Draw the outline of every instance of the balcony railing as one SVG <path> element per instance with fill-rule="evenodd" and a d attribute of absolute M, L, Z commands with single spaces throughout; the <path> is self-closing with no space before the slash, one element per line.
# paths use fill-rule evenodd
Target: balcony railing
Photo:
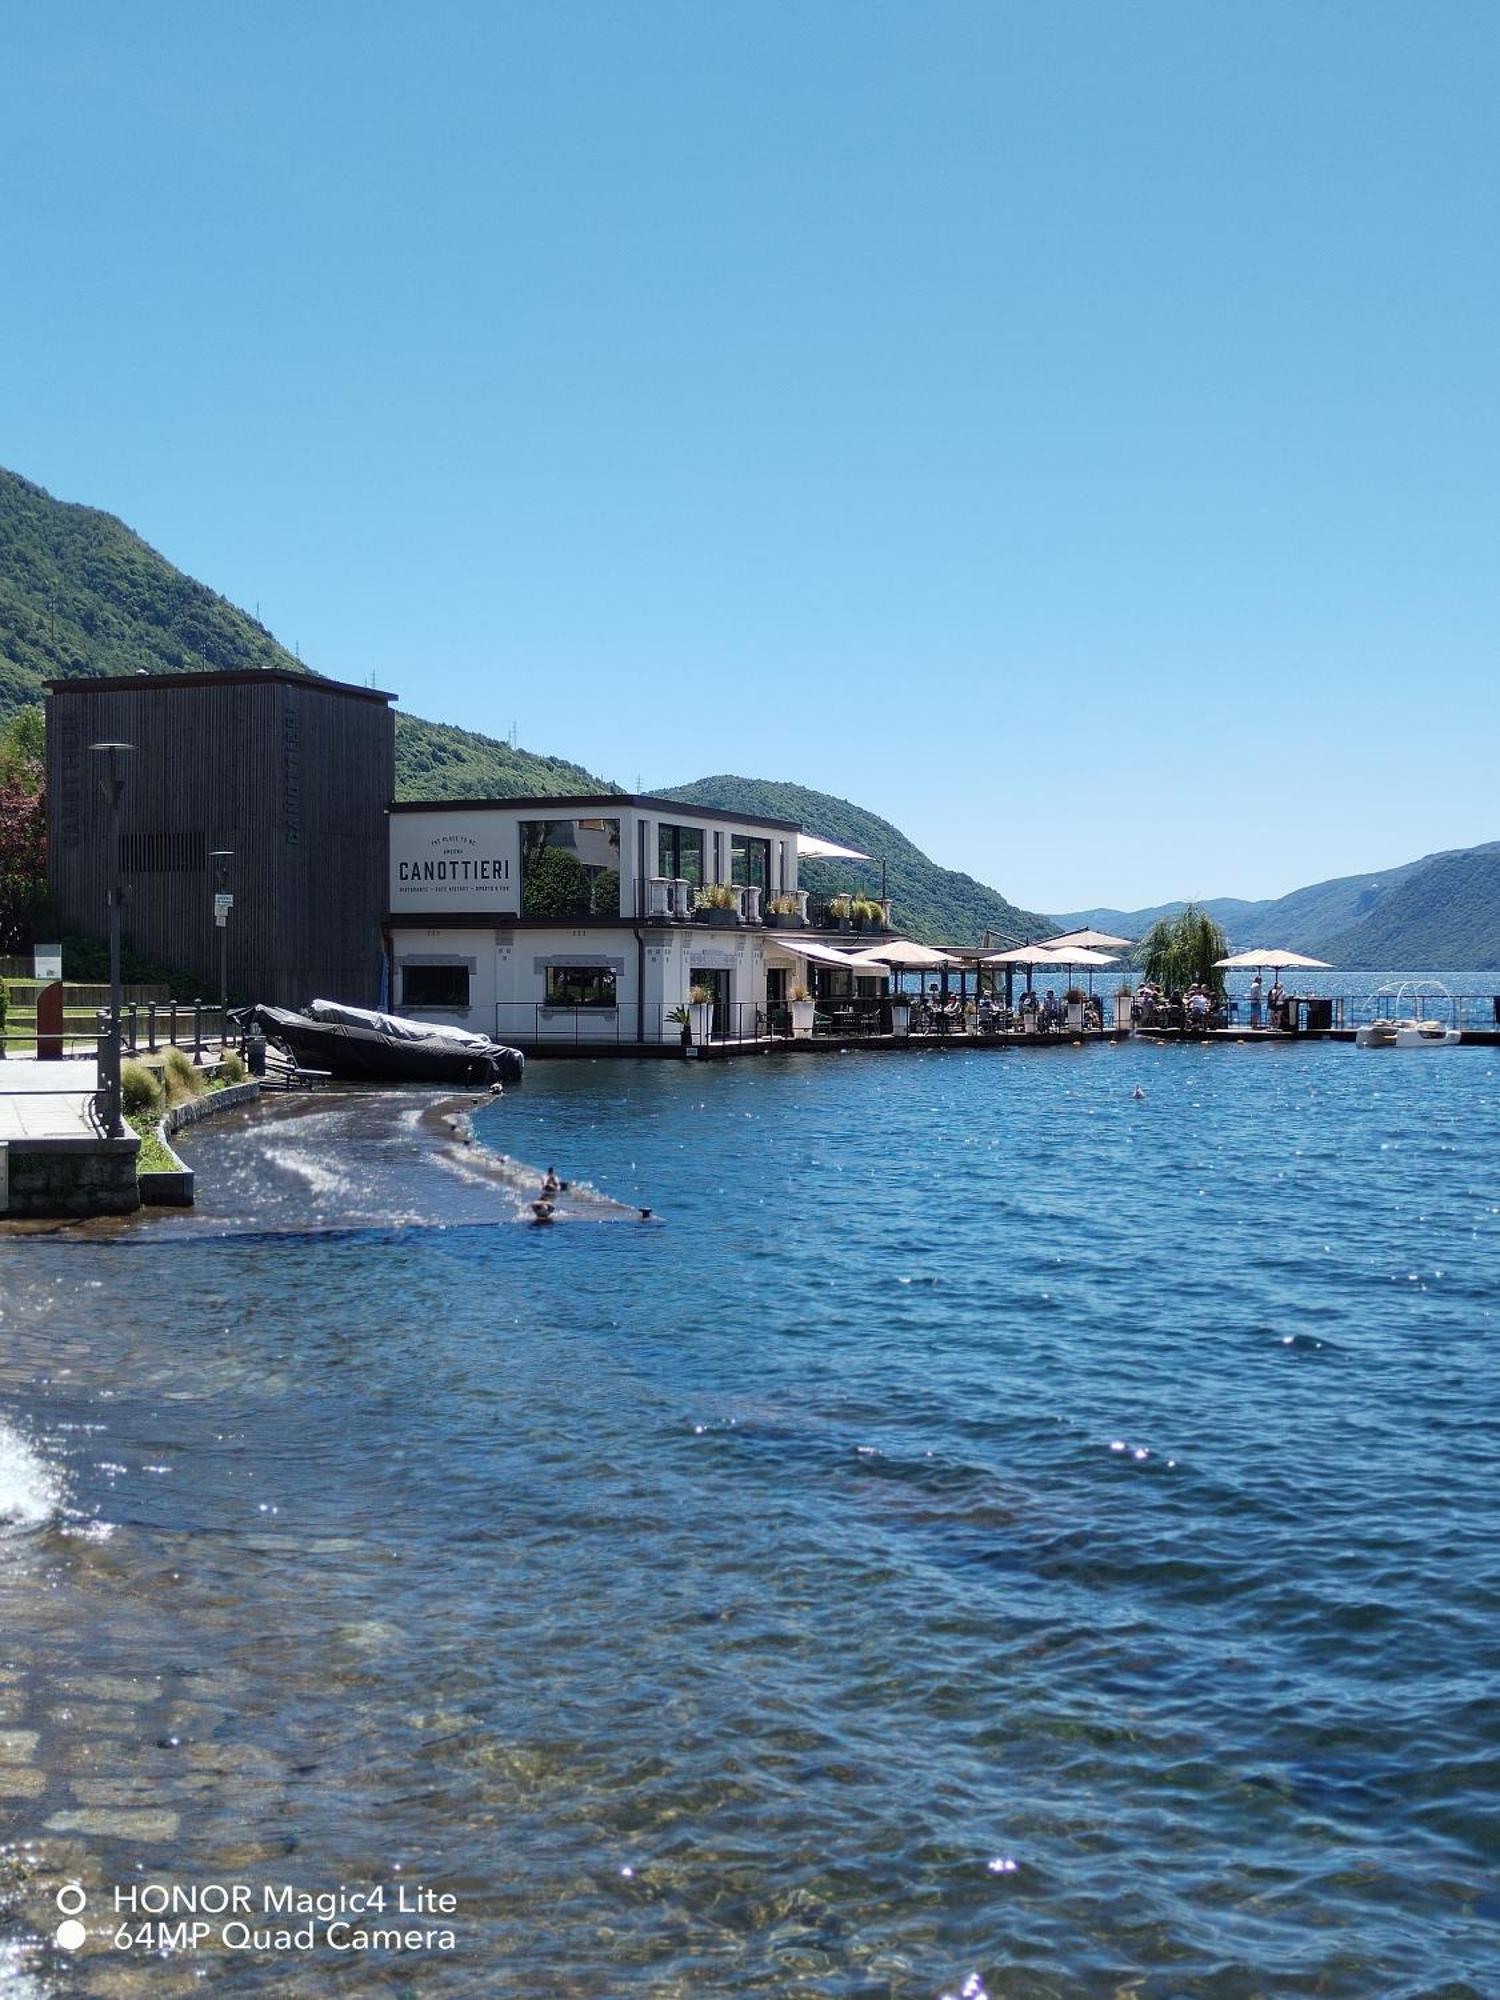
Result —
<path fill-rule="evenodd" d="M 681 878 L 651 876 L 637 884 L 636 913 L 640 920 L 659 923 L 693 922 L 758 927 L 819 930 L 881 935 L 893 930 L 890 899 L 878 901 L 879 916 L 852 913 L 847 898 L 814 897 L 804 890 L 771 893 L 756 885 L 717 885 L 715 893 L 727 886 L 731 900 L 721 908 L 701 902 L 706 890 Z"/>

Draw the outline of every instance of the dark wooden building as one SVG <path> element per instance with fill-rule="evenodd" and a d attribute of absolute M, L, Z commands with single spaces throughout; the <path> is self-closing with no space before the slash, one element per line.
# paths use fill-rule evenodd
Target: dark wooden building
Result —
<path fill-rule="evenodd" d="M 213 918 L 216 885 L 235 897 L 226 928 L 230 995 L 294 1006 L 319 996 L 373 1006 L 379 997 L 382 956 L 381 923 L 387 900 L 385 810 L 394 790 L 394 721 L 390 694 L 279 670 L 246 670 L 51 682 L 47 708 L 49 871 L 65 929 L 102 937 L 107 928 L 106 895 L 117 858 L 126 892 L 123 923 L 126 942 L 144 956 L 200 975 L 205 996 L 217 995 L 220 935 Z M 88 748 L 99 741 L 127 741 L 118 858 L 109 851 L 109 812 L 100 784 L 101 757 Z M 221 882 L 216 884 L 213 851 L 234 851 Z"/>

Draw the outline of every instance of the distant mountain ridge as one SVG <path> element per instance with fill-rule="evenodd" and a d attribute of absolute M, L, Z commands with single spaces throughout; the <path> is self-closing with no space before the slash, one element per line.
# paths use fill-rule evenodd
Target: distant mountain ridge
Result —
<path fill-rule="evenodd" d="M 1350 971 L 1500 970 L 1500 841 L 1467 849 L 1443 851 L 1376 873 L 1329 879 L 1269 900 L 1193 899 L 1225 927 L 1236 950 L 1262 944 L 1290 946 Z M 1088 924 L 1137 938 L 1161 916 L 1178 912 L 1183 901 L 1128 912 L 1102 907 L 1056 917 L 1063 929 Z"/>
<path fill-rule="evenodd" d="M 889 821 L 847 800 L 797 784 L 722 774 L 657 791 L 659 796 L 744 814 L 795 820 L 809 832 L 871 856 L 869 863 L 801 861 L 798 880 L 816 894 L 826 895 L 850 888 L 878 895 L 883 864 L 895 922 L 902 934 L 928 944 L 976 944 L 988 930 L 996 946 L 1049 933 L 1054 927 L 1047 917 L 1018 908 L 996 890 L 963 873 L 938 867 Z"/>

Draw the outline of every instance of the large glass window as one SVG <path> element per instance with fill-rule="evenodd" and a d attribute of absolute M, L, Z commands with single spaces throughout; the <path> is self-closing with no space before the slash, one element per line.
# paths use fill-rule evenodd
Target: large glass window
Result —
<path fill-rule="evenodd" d="M 660 823 L 658 830 L 658 873 L 665 877 L 684 880 L 696 887 L 704 882 L 704 835 L 702 829 L 665 823 Z"/>
<path fill-rule="evenodd" d="M 616 918 L 620 913 L 620 823 L 618 819 L 524 820 L 521 825 L 522 880 L 521 913 L 526 917 L 575 920 L 592 916 Z"/>
<path fill-rule="evenodd" d="M 616 973 L 605 968 L 550 966 L 546 968 L 545 1003 L 552 1006 L 612 1008 L 616 1006 Z"/>
<path fill-rule="evenodd" d="M 731 880 L 735 886 L 756 886 L 768 891 L 770 882 L 770 840 L 737 836 L 733 837 L 731 853 Z"/>
<path fill-rule="evenodd" d="M 467 967 L 455 965 L 403 965 L 402 970 L 402 1005 L 409 1008 L 467 1010 L 470 1003 L 470 973 Z"/>

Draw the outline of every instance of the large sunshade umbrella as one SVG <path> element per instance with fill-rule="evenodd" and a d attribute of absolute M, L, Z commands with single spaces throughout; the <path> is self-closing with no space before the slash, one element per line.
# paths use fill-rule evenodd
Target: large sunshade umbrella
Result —
<path fill-rule="evenodd" d="M 1038 965 L 1056 965 L 1060 963 L 1045 946 L 1040 944 L 1027 944 L 988 956 L 981 962 L 987 965 L 1013 966 L 1024 965 L 1027 972 L 1027 991 L 1032 990 L 1034 968 Z"/>
<path fill-rule="evenodd" d="M 1064 948 L 1080 948 L 1092 950 L 1106 950 L 1128 948 L 1135 941 L 1095 929 L 1083 928 L 1046 941 L 1053 950 Z"/>
<path fill-rule="evenodd" d="M 1060 944 L 1053 940 L 1046 955 L 1049 960 L 1060 967 L 1086 969 L 1088 973 L 1089 991 L 1092 995 L 1093 971 L 1119 962 L 1118 956 L 1104 953 L 1068 940 Z"/>
<path fill-rule="evenodd" d="M 1256 969 L 1269 965 L 1276 974 L 1283 969 L 1330 969 L 1330 963 L 1286 948 L 1261 947 L 1246 950 L 1214 962 L 1217 969 Z"/>
<path fill-rule="evenodd" d="M 960 966 L 964 961 L 909 939 L 893 939 L 879 945 L 866 948 L 855 955 L 854 963 L 873 966 L 882 964 L 907 969 L 931 969 Z"/>

